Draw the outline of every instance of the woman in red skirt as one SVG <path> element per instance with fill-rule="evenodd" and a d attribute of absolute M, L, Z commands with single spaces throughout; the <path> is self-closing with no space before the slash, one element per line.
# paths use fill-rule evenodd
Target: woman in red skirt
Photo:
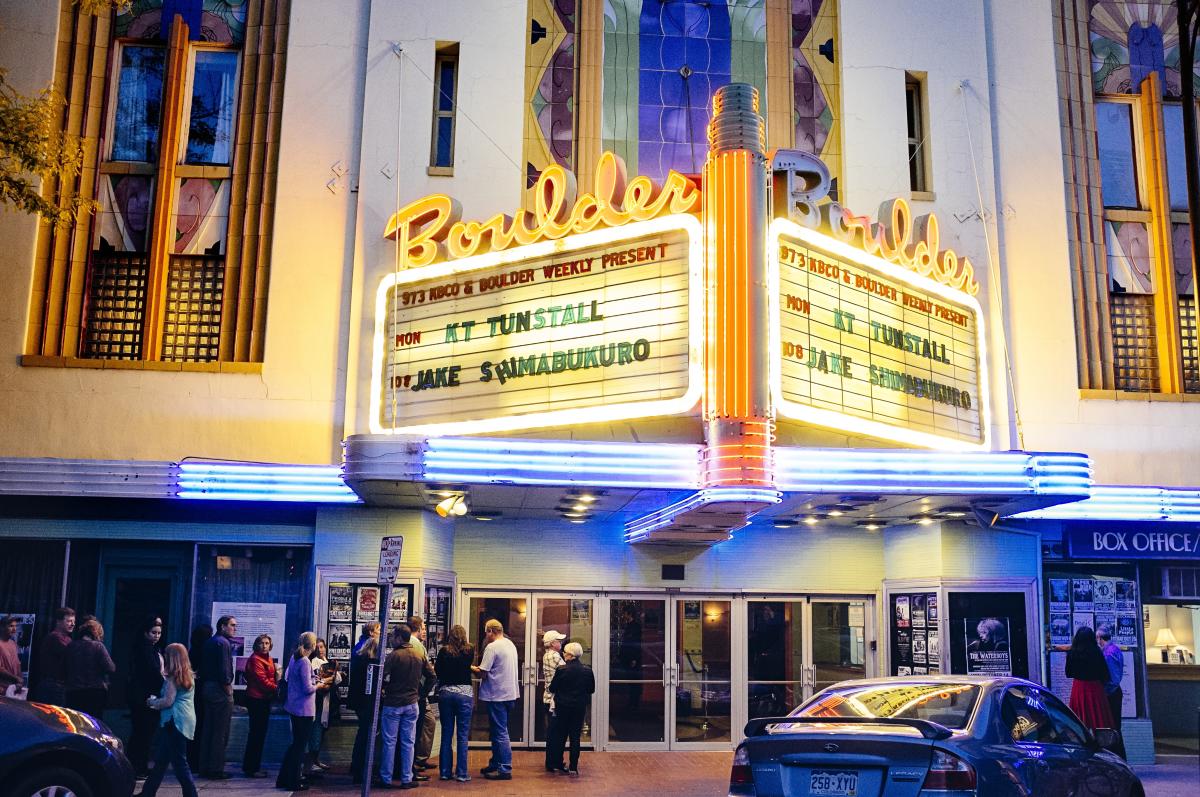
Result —
<path fill-rule="evenodd" d="M 1065 674 L 1074 680 L 1070 697 L 1070 707 L 1083 723 L 1093 730 L 1114 727 L 1104 687 L 1109 676 L 1107 666 L 1093 630 L 1088 627 L 1081 627 L 1076 632 L 1066 659 Z"/>

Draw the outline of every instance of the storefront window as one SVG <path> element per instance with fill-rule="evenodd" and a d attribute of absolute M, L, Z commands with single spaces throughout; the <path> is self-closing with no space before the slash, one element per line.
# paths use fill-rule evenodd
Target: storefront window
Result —
<path fill-rule="evenodd" d="M 277 621 L 268 618 L 282 617 L 284 630 L 272 634 L 275 650 L 285 655 L 293 649 L 299 634 L 312 629 L 311 548 L 304 546 L 215 546 L 201 545 L 197 552 L 191 628 L 203 625 L 213 626 L 219 614 L 254 615 L 255 623 L 247 623 L 239 616 L 239 632 L 245 636 L 235 648 L 235 655 L 243 658 L 250 655 L 256 630 Z"/>

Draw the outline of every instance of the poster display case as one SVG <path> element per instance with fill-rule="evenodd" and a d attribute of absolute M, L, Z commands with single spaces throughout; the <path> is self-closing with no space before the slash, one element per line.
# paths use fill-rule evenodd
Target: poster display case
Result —
<path fill-rule="evenodd" d="M 377 621 L 388 627 L 401 623 L 408 619 L 415 587 L 414 583 L 397 583 L 392 590 L 391 605 L 383 613 L 383 588 L 374 583 L 363 581 L 331 581 L 326 585 L 325 616 L 318 619 L 319 633 L 327 641 L 330 662 L 336 662 L 339 670 L 348 673 L 350 660 L 353 650 L 367 623 Z M 348 717 L 349 678 L 345 678 L 337 688 L 343 716 Z"/>

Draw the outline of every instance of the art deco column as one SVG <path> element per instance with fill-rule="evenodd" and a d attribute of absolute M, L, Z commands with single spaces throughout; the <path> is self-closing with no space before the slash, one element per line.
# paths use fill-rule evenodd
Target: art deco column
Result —
<path fill-rule="evenodd" d="M 708 129 L 710 149 L 704 168 L 705 209 L 704 220 L 707 239 L 708 335 L 705 415 L 707 442 L 704 476 L 706 486 L 772 487 L 771 446 L 773 430 L 768 387 L 768 325 L 766 267 L 768 165 L 765 150 L 765 123 L 759 112 L 758 90 L 748 84 L 733 83 L 718 89 L 713 98 L 713 117 Z"/>

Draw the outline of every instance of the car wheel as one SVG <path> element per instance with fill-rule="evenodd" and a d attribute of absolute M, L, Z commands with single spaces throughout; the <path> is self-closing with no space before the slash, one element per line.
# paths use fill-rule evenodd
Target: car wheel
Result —
<path fill-rule="evenodd" d="M 37 771 L 18 781 L 10 793 L 15 797 L 93 797 L 94 792 L 83 776 L 73 770 L 64 768 L 45 768 Z"/>

